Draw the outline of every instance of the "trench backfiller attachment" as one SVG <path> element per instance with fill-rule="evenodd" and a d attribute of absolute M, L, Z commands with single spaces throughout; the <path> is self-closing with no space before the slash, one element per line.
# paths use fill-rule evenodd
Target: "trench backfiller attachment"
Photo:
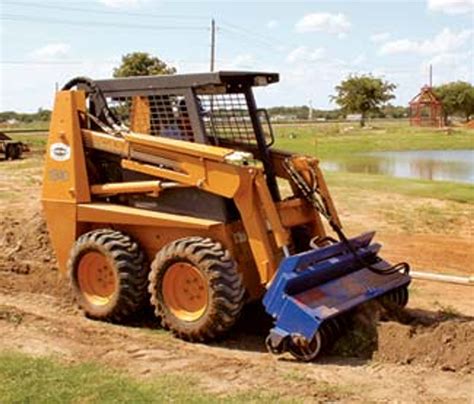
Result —
<path fill-rule="evenodd" d="M 193 341 L 208 341 L 223 335 L 232 327 L 246 302 L 261 300 L 275 323 L 265 343 L 273 354 L 288 351 L 301 360 L 312 360 L 341 333 L 352 312 L 361 304 L 375 298 L 402 306 L 407 304 L 409 279 L 407 265 L 392 266 L 378 256 L 380 245 L 372 242 L 373 232 L 346 239 L 317 160 L 273 149 L 273 133 L 266 110 L 257 109 L 252 88 L 278 82 L 278 74 L 247 72 L 219 72 L 201 74 L 143 77 L 93 81 L 86 78 L 75 78 L 56 94 L 47 149 L 42 200 L 50 234 L 60 270 L 69 274 L 78 303 L 89 317 L 119 322 L 132 315 L 150 301 L 163 326 L 181 338 Z M 327 236 L 323 220 L 327 221 L 340 240 Z"/>

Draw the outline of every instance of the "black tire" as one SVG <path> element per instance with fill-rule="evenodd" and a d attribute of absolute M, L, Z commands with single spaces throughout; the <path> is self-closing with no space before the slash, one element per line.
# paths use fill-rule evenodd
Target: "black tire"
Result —
<path fill-rule="evenodd" d="M 127 235 L 111 229 L 97 229 L 84 234 L 77 239 L 71 251 L 68 266 L 71 283 L 77 301 L 88 317 L 115 322 L 120 322 L 125 320 L 142 307 L 148 301 L 147 286 L 148 267 L 146 263 L 145 256 L 137 242 Z M 112 285 L 111 294 L 106 297 L 104 303 L 97 303 L 101 298 L 100 292 L 95 298 L 94 289 L 92 293 L 88 284 L 84 285 L 84 274 L 80 280 L 80 272 L 93 278 L 97 273 L 97 268 L 90 269 L 82 261 L 85 266 L 81 267 L 81 261 L 95 254 L 105 259 L 109 269 L 107 281 Z M 103 275 L 102 268 L 98 268 L 99 281 Z"/>
<path fill-rule="evenodd" d="M 9 160 L 13 158 L 11 157 L 13 152 L 13 148 L 11 144 L 6 144 L 5 147 L 5 160 Z"/>
<path fill-rule="evenodd" d="M 196 237 L 189 237 L 177 240 L 163 247 L 157 254 L 151 266 L 151 271 L 149 277 L 149 292 L 151 296 L 151 303 L 155 309 L 155 314 L 161 321 L 163 327 L 170 330 L 181 339 L 200 342 L 213 340 L 223 335 L 234 325 L 240 314 L 243 306 L 245 290 L 235 263 L 230 254 L 221 244 L 208 238 Z M 170 267 L 175 263 L 190 265 L 200 272 L 207 294 L 207 303 L 203 312 L 198 318 L 190 320 L 178 317 L 166 303 L 163 291 L 163 283 L 166 274 Z"/>
<path fill-rule="evenodd" d="M 15 160 L 20 158 L 22 153 L 21 145 L 19 144 L 14 144 L 13 146 L 12 144 L 12 149 L 10 155 L 10 156 L 12 160 Z"/>

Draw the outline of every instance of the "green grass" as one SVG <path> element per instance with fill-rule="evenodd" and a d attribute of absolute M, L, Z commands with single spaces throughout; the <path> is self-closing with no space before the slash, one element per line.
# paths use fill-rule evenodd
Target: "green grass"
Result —
<path fill-rule="evenodd" d="M 44 149 L 47 143 L 47 134 L 48 134 L 47 130 L 45 132 L 37 133 L 17 133 L 7 134 L 14 140 L 22 141 L 27 144 L 31 147 L 35 149 Z"/>
<path fill-rule="evenodd" d="M 411 127 L 405 122 L 378 122 L 368 129 L 360 129 L 357 124 L 341 123 L 329 123 L 309 125 L 275 125 L 276 138 L 275 147 L 281 149 L 299 153 L 313 155 L 323 160 L 336 160 L 340 162 L 352 162 L 358 154 L 377 151 L 436 150 L 474 149 L 474 131 L 461 128 L 454 128 L 448 132 L 430 128 L 421 128 Z M 326 171 L 325 175 L 331 187 L 336 186 L 363 190 L 386 191 L 417 197 L 423 197 L 469 203 L 474 203 L 474 189 L 473 185 L 444 181 L 434 181 L 392 177 L 378 174 L 335 172 Z"/>
<path fill-rule="evenodd" d="M 461 128 L 455 128 L 449 133 L 437 129 L 410 127 L 407 122 L 391 121 L 377 121 L 371 129 L 360 129 L 356 123 L 328 123 L 309 125 L 275 125 L 276 140 L 275 147 L 281 149 L 313 155 L 325 160 L 349 161 L 359 153 L 378 151 L 419 150 L 474 149 L 474 131 Z M 474 203 L 474 189 L 472 185 L 443 181 L 434 181 L 398 178 L 375 174 L 335 172 L 326 171 L 325 174 L 330 185 L 363 190 L 386 191 L 417 197 L 424 197 L 470 203 Z M 34 149 L 43 150 L 46 144 L 47 138 L 44 134 L 15 134 L 11 137 L 29 143 Z M 19 166 L 12 165 L 11 169 L 29 168 L 29 163 L 23 163 Z"/>
<path fill-rule="evenodd" d="M 444 131 L 428 128 L 415 128 L 402 123 L 398 124 L 377 123 L 378 127 L 370 129 L 361 129 L 354 125 L 350 125 L 346 123 L 334 124 L 328 124 L 306 126 L 297 125 L 291 126 L 275 126 L 276 140 L 274 147 L 290 151 L 314 155 L 321 158 L 331 158 L 351 155 L 355 153 L 363 153 L 377 151 L 422 150 L 474 149 L 474 131 L 460 128 L 453 129 L 449 135 Z"/>
<path fill-rule="evenodd" d="M 325 177 L 330 187 L 336 186 L 341 187 L 363 189 L 378 191 L 397 193 L 410 196 L 432 198 L 443 200 L 450 200 L 465 203 L 474 203 L 474 188 L 472 185 L 443 181 L 436 181 L 413 179 L 407 179 L 380 175 L 356 173 L 334 172 L 326 171 Z"/>
<path fill-rule="evenodd" d="M 203 392 L 198 386 L 198 382 L 191 377 L 182 375 L 160 375 L 147 382 L 137 380 L 118 372 L 91 363 L 67 365 L 50 358 L 35 358 L 21 354 L 0 353 L 0 402 L 5 403 L 111 403 L 119 402 L 130 403 L 160 403 L 165 402 L 208 403 L 228 402 L 233 403 L 264 402 L 282 402 L 277 394 L 259 391 L 251 391 L 232 395 L 218 396 Z"/>
<path fill-rule="evenodd" d="M 0 131 L 4 131 L 8 132 L 9 129 L 15 130 L 20 129 L 43 129 L 47 131 L 49 126 L 49 122 L 47 121 L 35 121 L 31 122 L 19 122 L 15 125 L 3 128 L 0 128 Z"/>

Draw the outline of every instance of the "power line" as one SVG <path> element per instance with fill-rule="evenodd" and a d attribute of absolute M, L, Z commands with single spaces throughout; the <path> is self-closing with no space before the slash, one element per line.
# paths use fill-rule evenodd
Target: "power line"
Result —
<path fill-rule="evenodd" d="M 274 47 L 276 42 L 281 44 L 283 42 L 274 37 L 270 37 L 241 27 L 225 21 L 221 25 L 225 29 L 229 31 L 234 31 L 235 33 L 239 33 L 246 36 L 263 43 L 268 46 Z"/>
<path fill-rule="evenodd" d="M 19 65 L 73 65 L 84 64 L 88 62 L 74 61 L 0 61 L 0 64 Z M 107 62 L 94 62 L 97 63 L 109 63 Z M 112 63 L 117 63 L 115 62 L 109 62 Z"/>
<path fill-rule="evenodd" d="M 0 60 L 0 65 L 32 65 L 30 66 L 39 65 L 72 65 L 91 64 L 95 65 L 100 64 L 113 64 L 120 63 L 120 60 L 90 60 L 82 61 L 72 60 L 68 61 L 60 60 L 46 60 L 42 61 L 30 60 Z M 170 60 L 169 63 L 172 64 L 189 64 L 187 65 L 196 64 L 201 64 L 203 65 L 208 63 L 208 61 L 202 60 L 179 60 Z M 230 60 L 216 60 L 222 63 L 226 63 Z"/>
<path fill-rule="evenodd" d="M 244 31 L 243 32 L 239 32 L 232 28 L 228 27 L 224 25 L 219 25 L 219 29 L 225 33 L 226 34 L 230 34 L 235 36 L 242 40 L 243 40 L 258 46 L 263 47 L 268 50 L 269 50 L 269 48 L 275 49 L 275 44 L 266 41 L 248 34 Z"/>
<path fill-rule="evenodd" d="M 109 10 L 101 10 L 92 8 L 74 7 L 66 6 L 55 3 L 41 3 L 41 4 L 23 1 L 15 1 L 3 0 L 3 3 L 18 6 L 57 10 L 66 11 L 93 13 L 107 15 L 119 15 L 128 17 L 130 16 L 134 16 L 150 18 L 165 18 L 191 20 L 207 20 L 209 17 L 201 16 L 191 16 L 171 14 L 155 14 L 135 12 L 125 12 Z"/>
<path fill-rule="evenodd" d="M 92 21 L 62 20 L 64 19 L 59 20 L 53 19 L 38 18 L 26 15 L 6 14 L 2 14 L 0 17 L 1 20 L 20 21 L 24 21 L 36 23 L 41 23 L 56 24 L 72 26 L 94 26 L 103 28 L 140 29 L 160 31 L 167 30 L 208 31 L 207 27 L 188 26 L 168 25 L 164 26 L 144 25 L 121 23 L 112 23 Z"/>

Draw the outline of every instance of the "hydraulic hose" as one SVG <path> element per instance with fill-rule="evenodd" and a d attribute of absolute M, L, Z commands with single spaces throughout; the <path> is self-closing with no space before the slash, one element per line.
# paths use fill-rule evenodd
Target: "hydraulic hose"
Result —
<path fill-rule="evenodd" d="M 101 90 L 93 80 L 87 77 L 76 77 L 67 82 L 62 88 L 63 91 L 69 90 L 80 85 L 84 86 L 89 94 L 95 96 L 100 102 L 99 113 L 98 115 L 103 117 L 104 123 L 114 130 L 122 125 L 120 121 L 111 110 L 108 106 L 107 101 Z"/>
<path fill-rule="evenodd" d="M 382 275 L 390 275 L 403 270 L 404 274 L 408 274 L 410 270 L 410 265 L 406 262 L 401 262 L 384 269 L 377 268 L 366 262 L 357 252 L 346 236 L 342 229 L 333 219 L 327 208 L 328 204 L 324 196 L 320 191 L 314 173 L 310 171 L 312 182 L 311 187 L 307 182 L 294 167 L 290 159 L 287 158 L 284 163 L 284 166 L 291 179 L 300 190 L 304 197 L 310 202 L 314 209 L 318 211 L 327 221 L 332 229 L 337 235 L 339 239 L 355 257 L 359 264 L 373 272 Z"/>

